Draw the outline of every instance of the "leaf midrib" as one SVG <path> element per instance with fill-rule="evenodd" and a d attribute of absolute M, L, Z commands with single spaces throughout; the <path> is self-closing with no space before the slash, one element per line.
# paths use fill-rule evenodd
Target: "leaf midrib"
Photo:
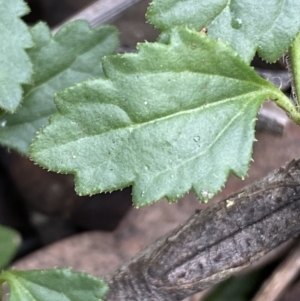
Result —
<path fill-rule="evenodd" d="M 226 5 L 224 7 L 219 13 L 215 15 L 211 21 L 208 22 L 210 23 L 205 26 L 208 28 L 209 28 L 218 17 L 223 13 L 226 8 L 230 7 L 231 1 L 232 0 L 228 0 Z"/>
<path fill-rule="evenodd" d="M 69 144 L 76 143 L 77 143 L 83 140 L 89 139 L 93 137 L 97 137 L 108 134 L 115 131 L 119 131 L 125 129 L 130 129 L 131 127 L 132 131 L 133 131 L 144 126 L 162 121 L 173 118 L 173 117 L 182 115 L 187 114 L 191 114 L 194 112 L 196 112 L 213 107 L 214 106 L 218 106 L 234 100 L 239 98 L 242 96 L 235 96 L 237 97 L 227 98 L 213 103 L 202 105 L 202 106 L 187 110 L 183 110 L 178 112 L 161 117 L 146 122 L 138 123 L 133 123 L 124 127 L 120 127 L 110 130 L 95 134 L 88 135 L 75 140 L 69 141 L 63 143 L 61 142 L 59 146 L 52 146 L 54 147 L 45 146 L 45 150 L 60 148 Z M 250 96 L 258 93 L 258 91 L 254 91 L 246 94 L 245 95 Z M 74 120 L 68 119 L 71 121 L 77 124 L 77 125 L 80 129 L 82 127 Z M 260 93 L 258 94 L 268 94 L 264 91 Z"/>

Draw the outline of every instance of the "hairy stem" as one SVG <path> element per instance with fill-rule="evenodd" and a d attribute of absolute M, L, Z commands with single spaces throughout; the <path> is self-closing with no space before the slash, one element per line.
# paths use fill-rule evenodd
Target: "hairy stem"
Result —
<path fill-rule="evenodd" d="M 282 92 L 278 89 L 277 93 L 274 93 L 274 94 L 271 98 L 275 103 L 285 111 L 290 118 L 291 119 L 297 124 L 300 125 L 300 113 L 297 106 Z"/>
<path fill-rule="evenodd" d="M 291 72 L 292 78 L 292 96 L 299 112 L 299 107 L 300 87 L 300 33 L 299 33 L 296 38 L 289 50 L 290 61 L 289 70 Z"/>
<path fill-rule="evenodd" d="M 274 171 L 265 178 L 247 187 L 223 201 L 195 214 L 182 225 L 147 248 L 114 273 L 106 278 L 110 288 L 105 301 L 152 301 L 181 300 L 190 295 L 216 284 L 248 266 L 254 261 L 290 238 L 300 233 L 300 159 L 291 161 L 286 167 Z"/>

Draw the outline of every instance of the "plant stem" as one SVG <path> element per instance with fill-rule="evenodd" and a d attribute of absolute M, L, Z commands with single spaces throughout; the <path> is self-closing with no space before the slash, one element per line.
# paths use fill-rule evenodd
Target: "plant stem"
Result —
<path fill-rule="evenodd" d="M 289 50 L 290 62 L 289 71 L 291 72 L 292 78 L 292 95 L 295 102 L 298 110 L 299 110 L 299 106 L 300 88 L 300 32 L 291 46 Z"/>
<path fill-rule="evenodd" d="M 278 89 L 277 90 L 279 91 L 272 91 L 273 95 L 271 98 L 276 104 L 286 112 L 290 119 L 291 119 L 298 125 L 300 125 L 300 113 L 298 109 L 298 106 L 295 106 L 289 98 L 282 92 Z"/>
<path fill-rule="evenodd" d="M 291 161 L 288 165 L 273 172 L 263 179 L 232 195 L 223 201 L 205 209 L 194 215 L 182 225 L 143 251 L 114 273 L 106 278 L 110 289 L 104 300 L 109 301 L 159 301 L 170 300 L 179 301 L 190 295 L 200 291 L 222 281 L 248 266 L 254 261 L 287 240 L 300 233 L 300 159 Z"/>
<path fill-rule="evenodd" d="M 300 109 L 299 105 L 300 89 L 300 32 L 291 46 L 289 50 L 289 54 L 287 57 L 287 61 L 289 72 L 291 76 L 292 80 L 291 84 L 292 88 L 292 101 L 283 93 L 280 91 L 273 91 L 273 97 L 271 97 L 276 104 L 284 110 L 286 111 L 289 116 L 296 124 L 300 125 Z"/>

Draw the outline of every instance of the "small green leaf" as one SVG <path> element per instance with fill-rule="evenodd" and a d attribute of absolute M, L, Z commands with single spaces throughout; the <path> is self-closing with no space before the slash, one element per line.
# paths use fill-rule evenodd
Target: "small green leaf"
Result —
<path fill-rule="evenodd" d="M 17 251 L 21 241 L 19 234 L 15 231 L 13 229 L 2 226 L 0 226 L 0 269 L 6 266 L 10 261 Z"/>
<path fill-rule="evenodd" d="M 10 270 L 2 272 L 0 276 L 0 281 L 6 281 L 10 287 L 10 294 L 9 301 L 80 301 L 84 300 L 89 301 L 101 301 L 108 289 L 107 284 L 102 280 L 86 273 L 78 272 L 73 272 L 69 269 L 54 269 L 50 270 L 34 270 L 24 271 Z"/>
<path fill-rule="evenodd" d="M 200 31 L 204 27 L 208 29 L 208 34 L 214 38 L 219 38 L 227 42 L 243 57 L 246 62 L 250 63 L 256 51 L 266 61 L 273 62 L 277 60 L 288 48 L 300 29 L 300 20 L 299 16 L 300 8 L 300 1 L 296 0 L 277 0 L 271 1 L 249 0 L 214 0 L 210 1 L 202 0 L 153 0 L 148 10 L 147 16 L 149 21 L 156 27 L 164 31 L 167 31 L 175 26 L 186 26 Z"/>
<path fill-rule="evenodd" d="M 3 112 L 0 116 L 0 143 L 10 148 L 14 149 L 27 155 L 29 146 L 33 138 L 43 125 L 47 125 L 49 116 L 57 111 L 53 99 L 55 93 L 67 87 L 79 82 L 89 79 L 103 76 L 101 58 L 105 55 L 113 53 L 116 49 L 118 45 L 118 34 L 115 28 L 108 26 L 102 26 L 95 29 L 91 29 L 86 21 L 75 21 L 65 26 L 52 38 L 49 29 L 44 23 L 40 23 L 31 29 L 32 36 L 36 46 L 28 51 L 34 68 L 34 85 L 25 87 L 25 97 L 22 105 L 15 114 L 8 114 Z"/>
<path fill-rule="evenodd" d="M 172 201 L 177 199 L 192 188 L 203 201 L 213 196 L 223 185 L 230 171 L 240 177 L 245 176 L 250 159 L 254 133 L 253 129 L 257 112 L 264 99 L 270 96 L 275 98 L 280 91 L 257 75 L 231 48 L 221 42 L 217 42 L 202 34 L 185 29 L 173 29 L 169 45 L 154 43 L 140 44 L 138 54 L 129 54 L 112 56 L 104 59 L 104 69 L 108 78 L 86 82 L 71 88 L 59 94 L 56 101 L 59 113 L 51 119 L 51 123 L 36 139 L 31 150 L 31 155 L 36 162 L 54 171 L 74 173 L 76 178 L 76 188 L 79 194 L 90 194 L 117 189 L 133 184 L 133 200 L 136 206 L 142 206 L 165 197 Z"/>
<path fill-rule="evenodd" d="M 9 1 L 5 0 L 0 0 L 0 71 L 0 107 L 9 112 L 15 111 L 22 98 L 22 89 L 21 84 L 29 83 L 31 78 L 32 68 L 29 58 L 24 49 L 32 46 L 32 42 L 30 34 L 26 25 L 19 17 L 22 16 L 28 12 L 28 8 L 22 0 Z"/>

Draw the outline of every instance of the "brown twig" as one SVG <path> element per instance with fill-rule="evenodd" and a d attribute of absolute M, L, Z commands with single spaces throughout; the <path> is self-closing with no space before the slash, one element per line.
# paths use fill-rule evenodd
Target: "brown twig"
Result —
<path fill-rule="evenodd" d="M 97 1 L 78 13 L 62 23 L 64 24 L 68 22 L 80 19 L 87 20 L 92 27 L 99 25 L 111 22 L 114 20 L 124 11 L 135 4 L 142 0 L 99 0 Z M 53 33 L 57 32 L 62 25 L 61 23 L 60 25 L 51 30 Z"/>
<path fill-rule="evenodd" d="M 223 201 L 197 213 L 185 223 L 143 251 L 114 273 L 106 278 L 110 289 L 105 301 L 150 301 L 181 300 L 190 295 L 216 284 L 250 265 L 254 261 L 290 238 L 300 233 L 300 159 L 291 162 L 285 167 L 273 172 L 263 179 L 247 187 Z"/>

